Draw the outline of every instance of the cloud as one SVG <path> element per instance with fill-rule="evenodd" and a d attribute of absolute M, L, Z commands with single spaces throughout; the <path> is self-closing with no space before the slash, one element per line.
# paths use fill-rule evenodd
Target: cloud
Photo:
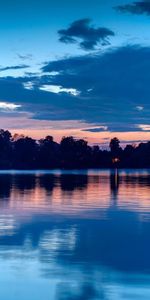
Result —
<path fill-rule="evenodd" d="M 150 131 L 150 124 L 142 124 L 138 125 L 139 128 L 143 131 Z"/>
<path fill-rule="evenodd" d="M 30 54 L 22 55 L 18 53 L 17 55 L 19 59 L 24 60 L 32 60 L 33 56 L 34 55 Z"/>
<path fill-rule="evenodd" d="M 16 70 L 28 68 L 30 67 L 27 65 L 14 65 L 16 66 L 12 66 L 0 67 L 0 72 L 11 70 Z"/>
<path fill-rule="evenodd" d="M 78 20 L 74 22 L 66 29 L 59 30 L 58 33 L 60 37 L 59 40 L 60 41 L 67 44 L 70 43 L 75 43 L 79 44 L 80 47 L 85 50 L 95 50 L 95 48 L 99 45 L 104 46 L 109 44 L 109 37 L 114 36 L 114 32 L 109 29 L 104 27 L 100 27 L 96 28 L 95 27 L 91 25 L 91 20 L 87 18 L 88 19 L 84 19 Z"/>
<path fill-rule="evenodd" d="M 68 93 L 74 96 L 78 96 L 80 93 L 80 92 L 73 88 L 63 88 L 62 86 L 54 85 L 44 85 L 40 87 L 40 91 L 41 90 L 54 93 L 58 94 L 61 93 Z"/>
<path fill-rule="evenodd" d="M 101 126 L 106 126 L 108 131 L 113 132 L 132 132 L 143 131 L 139 124 L 149 124 L 150 105 L 149 101 L 150 89 L 149 81 L 150 75 L 150 48 L 146 47 L 134 46 L 129 46 L 117 48 L 103 52 L 99 51 L 93 54 L 63 58 L 55 61 L 46 62 L 41 71 L 41 76 L 31 75 L 16 78 L 12 77 L 6 77 L 0 78 L 0 99 L 7 103 L 11 103 L 13 98 L 14 103 L 23 106 L 24 111 L 32 112 L 31 120 L 64 121 L 74 120 L 89 124 L 82 129 L 94 133 L 99 130 L 104 131 Z M 75 92 L 75 97 L 71 94 Z M 52 71 L 55 75 L 51 76 Z"/>
<path fill-rule="evenodd" d="M 1 102 L 0 100 L 0 110 L 5 111 L 12 111 L 16 110 L 16 109 L 21 107 L 21 105 L 12 103 L 5 102 Z"/>
<path fill-rule="evenodd" d="M 98 132 L 107 131 L 108 129 L 108 127 L 103 125 L 93 128 L 90 128 L 82 129 L 82 131 L 93 132 Z"/>
<path fill-rule="evenodd" d="M 136 1 L 131 4 L 129 4 L 118 6 L 115 8 L 121 12 L 128 12 L 134 14 L 140 14 L 138 15 L 143 14 L 150 15 L 150 1 L 149 0 L 145 1 Z"/>
<path fill-rule="evenodd" d="M 32 81 L 28 81 L 28 82 L 23 83 L 24 88 L 27 89 L 32 90 L 34 87 L 34 85 Z"/>
<path fill-rule="evenodd" d="M 136 106 L 136 109 L 139 111 L 143 111 L 144 107 L 142 106 Z"/>
<path fill-rule="evenodd" d="M 48 72 L 56 71 L 59 73 L 53 79 L 53 84 L 57 84 L 67 88 L 74 88 L 80 91 L 79 100 L 80 98 L 80 103 L 78 101 L 73 109 L 73 115 L 78 110 L 77 117 L 93 122 L 105 123 L 109 131 L 137 131 L 136 123 L 140 123 L 143 118 L 149 122 L 149 117 L 148 116 L 150 111 L 149 96 L 150 88 L 149 90 L 150 62 L 150 48 L 146 47 L 134 46 L 129 46 L 117 48 L 103 53 L 98 52 L 95 54 L 66 58 L 50 62 L 43 67 L 43 71 Z"/>

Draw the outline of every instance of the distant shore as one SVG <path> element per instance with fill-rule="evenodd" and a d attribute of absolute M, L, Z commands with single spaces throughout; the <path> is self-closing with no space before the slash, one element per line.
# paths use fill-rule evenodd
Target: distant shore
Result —
<path fill-rule="evenodd" d="M 150 168 L 150 141 L 145 143 L 141 143 L 137 145 L 128 145 L 124 148 L 121 149 L 120 142 L 116 136 L 109 142 L 109 150 L 102 149 L 97 145 L 89 146 L 87 141 L 80 139 L 76 139 L 71 136 L 67 137 L 63 137 L 60 143 L 55 142 L 52 136 L 47 136 L 41 140 L 36 140 L 30 137 L 17 135 L 16 133 L 13 137 L 9 131 L 1 129 L 0 132 L 0 170 L 47 170 L 60 169 L 65 170 L 100 169 L 122 169 L 120 168 L 129 169 L 141 169 Z"/>

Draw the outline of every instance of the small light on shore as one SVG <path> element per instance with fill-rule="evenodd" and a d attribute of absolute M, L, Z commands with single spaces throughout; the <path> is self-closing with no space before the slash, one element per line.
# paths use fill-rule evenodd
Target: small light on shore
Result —
<path fill-rule="evenodd" d="M 121 160 L 118 158 L 113 158 L 112 161 L 113 163 L 117 163 Z"/>

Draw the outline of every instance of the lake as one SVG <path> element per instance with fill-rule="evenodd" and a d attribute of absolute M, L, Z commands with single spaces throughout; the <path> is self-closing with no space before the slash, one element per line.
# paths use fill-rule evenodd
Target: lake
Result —
<path fill-rule="evenodd" d="M 117 172 L 108 170 L 72 171 L 61 171 L 57 170 L 52 172 L 40 171 L 27 172 L 7 171 L 0 172 L 0 299 L 7 300 L 93 300 L 101 299 L 110 300 L 150 299 L 150 170 L 121 170 Z"/>

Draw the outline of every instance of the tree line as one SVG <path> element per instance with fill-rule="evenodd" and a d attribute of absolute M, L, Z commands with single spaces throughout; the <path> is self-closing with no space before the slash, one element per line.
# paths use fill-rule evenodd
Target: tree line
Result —
<path fill-rule="evenodd" d="M 120 147 L 120 142 L 116 137 L 110 140 L 109 150 L 102 149 L 97 145 L 89 146 L 86 140 L 80 139 L 76 139 L 71 136 L 67 137 L 63 137 L 60 143 L 55 142 L 52 136 L 48 136 L 40 140 L 36 140 L 30 137 L 15 134 L 13 137 L 8 130 L 0 129 L 0 169 L 52 169 L 56 168 L 67 169 L 101 168 L 112 168 L 116 167 L 121 168 L 150 168 L 150 141 L 145 143 L 141 143 L 137 146 L 133 145 L 127 145 L 124 149 Z"/>

